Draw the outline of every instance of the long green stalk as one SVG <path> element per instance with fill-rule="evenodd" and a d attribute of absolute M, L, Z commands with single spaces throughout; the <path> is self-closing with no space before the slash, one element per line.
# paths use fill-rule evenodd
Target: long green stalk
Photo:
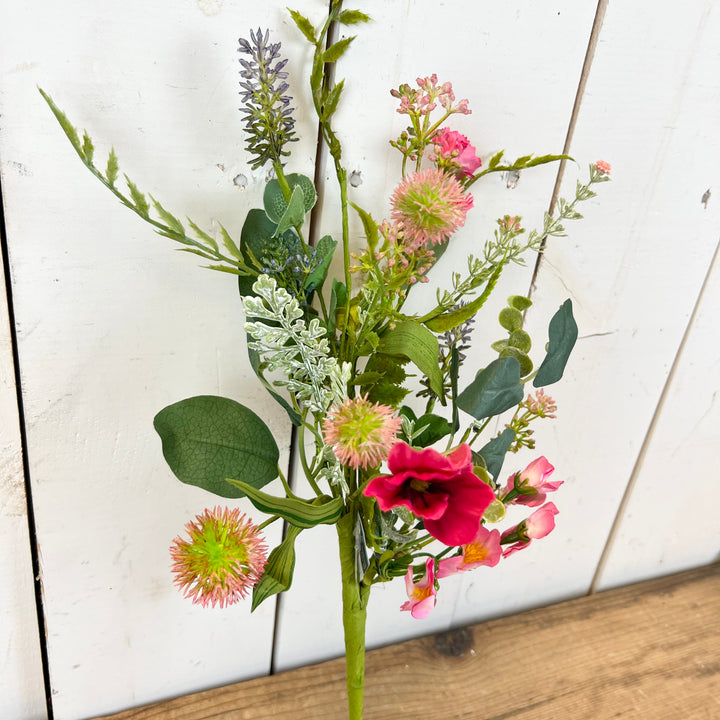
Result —
<path fill-rule="evenodd" d="M 365 630 L 370 586 L 362 586 L 358 581 L 356 570 L 355 540 L 353 530 L 357 515 L 353 509 L 341 518 L 336 525 L 338 534 L 339 550 L 341 564 L 343 621 L 346 664 L 346 681 L 348 700 L 348 720 L 363 720 L 363 705 L 365 670 Z"/>

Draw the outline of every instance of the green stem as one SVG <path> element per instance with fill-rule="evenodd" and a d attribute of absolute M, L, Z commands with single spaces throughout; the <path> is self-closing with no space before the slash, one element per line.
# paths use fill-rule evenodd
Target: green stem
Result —
<path fill-rule="evenodd" d="M 356 574 L 355 538 L 353 532 L 357 514 L 352 503 L 348 512 L 336 524 L 337 529 L 341 567 L 343 620 L 346 662 L 346 682 L 348 698 L 348 720 L 362 720 L 365 670 L 365 630 L 370 586 L 361 586 Z"/>

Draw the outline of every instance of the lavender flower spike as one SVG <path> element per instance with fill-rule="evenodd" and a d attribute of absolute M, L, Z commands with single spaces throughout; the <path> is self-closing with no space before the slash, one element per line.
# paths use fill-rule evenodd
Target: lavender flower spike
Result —
<path fill-rule="evenodd" d="M 257 32 L 250 31 L 250 41 L 239 38 L 239 52 L 250 56 L 249 60 L 241 57 L 241 95 L 244 106 L 241 110 L 245 115 L 246 149 L 254 158 L 251 164 L 252 170 L 261 167 L 269 160 L 274 164 L 282 164 L 282 158 L 290 154 L 284 147 L 286 143 L 295 141 L 293 110 L 290 106 L 291 97 L 284 94 L 288 89 L 287 79 L 288 73 L 283 71 L 288 59 L 279 59 L 281 43 L 268 44 L 269 32 L 258 28 Z"/>

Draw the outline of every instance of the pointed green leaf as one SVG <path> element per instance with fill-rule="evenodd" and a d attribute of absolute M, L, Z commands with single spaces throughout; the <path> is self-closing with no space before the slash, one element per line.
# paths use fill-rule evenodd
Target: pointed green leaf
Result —
<path fill-rule="evenodd" d="M 445 419 L 439 416 L 432 414 L 425 414 L 416 420 L 414 427 L 415 438 L 412 445 L 419 447 L 428 447 L 448 435 L 452 432 L 452 425 Z"/>
<path fill-rule="evenodd" d="M 373 252 L 378 242 L 379 236 L 378 226 L 377 224 L 369 213 L 355 204 L 354 203 L 350 203 L 361 219 L 365 233 L 369 250 Z"/>
<path fill-rule="evenodd" d="M 332 498 L 325 496 L 311 501 L 297 498 L 277 497 L 257 489 L 245 482 L 229 479 L 227 482 L 240 489 L 249 499 L 257 509 L 269 515 L 277 515 L 299 528 L 309 528 L 321 524 L 334 524 L 341 515 L 344 505 L 341 497 Z"/>
<path fill-rule="evenodd" d="M 323 120 L 327 120 L 333 115 L 337 108 L 344 86 L 344 80 L 342 80 L 336 84 L 326 93 L 324 95 L 321 102 L 321 115 Z"/>
<path fill-rule="evenodd" d="M 551 319 L 549 326 L 549 342 L 546 356 L 539 369 L 533 382 L 533 387 L 542 387 L 556 382 L 561 379 L 567 362 L 578 336 L 578 328 L 572 313 L 572 301 L 568 298 Z"/>
<path fill-rule="evenodd" d="M 323 63 L 334 63 L 344 54 L 356 36 L 352 36 L 342 39 L 330 46 L 323 54 Z"/>
<path fill-rule="evenodd" d="M 286 536 L 278 547 L 271 552 L 264 569 L 264 573 L 259 582 L 254 587 L 251 607 L 251 611 L 255 610 L 262 602 L 273 595 L 286 591 L 290 588 L 293 577 L 295 562 L 295 553 L 294 546 L 295 540 L 302 530 L 290 524 L 287 528 Z"/>
<path fill-rule="evenodd" d="M 341 11 L 337 17 L 337 21 L 345 25 L 350 25 L 368 22 L 372 20 L 370 16 L 358 10 L 348 10 L 350 9 Z"/>
<path fill-rule="evenodd" d="M 310 291 L 322 288 L 324 282 L 327 276 L 334 252 L 338 243 L 331 236 L 327 235 L 320 238 L 315 249 L 316 257 L 320 258 L 320 262 L 308 276 L 305 282 L 305 290 Z"/>
<path fill-rule="evenodd" d="M 149 212 L 149 206 L 144 194 L 138 190 L 137 186 L 129 179 L 127 175 L 124 175 L 128 187 L 133 201 L 138 211 L 142 216 L 147 217 Z"/>
<path fill-rule="evenodd" d="M 118 175 L 119 167 L 118 159 L 113 148 L 111 148 L 108 159 L 105 176 L 111 187 L 113 187 Z"/>
<path fill-rule="evenodd" d="M 495 360 L 479 373 L 470 385 L 458 396 L 457 405 L 466 412 L 479 420 L 497 415 L 518 404 L 524 397 L 523 387 L 520 383 L 520 365 L 516 359 L 511 357 L 503 357 Z"/>
<path fill-rule="evenodd" d="M 308 18 L 304 16 L 297 11 L 288 8 L 288 9 L 293 20 L 298 28 L 309 42 L 316 45 L 317 40 L 316 40 L 314 27 Z"/>
<path fill-rule="evenodd" d="M 42 96 L 48 104 L 69 140 L 78 153 L 82 156 L 82 150 L 77 131 L 66 116 L 55 104 L 51 97 L 40 88 L 38 86 L 38 89 Z"/>
<path fill-rule="evenodd" d="M 438 361 L 439 348 L 437 338 L 422 324 L 412 321 L 403 321 L 381 338 L 378 347 L 378 352 L 390 355 L 398 355 L 406 357 L 411 361 L 425 374 L 429 381 L 431 389 L 441 398 L 443 393 L 442 384 L 442 376 Z"/>
<path fill-rule="evenodd" d="M 181 222 L 174 216 L 166 210 L 163 207 L 152 195 L 149 195 L 150 198 L 156 211 L 165 224 L 178 234 L 185 235 L 185 230 Z"/>
<path fill-rule="evenodd" d="M 278 448 L 270 431 L 262 420 L 251 410 L 230 399 L 213 396 L 197 396 L 178 402 L 163 409 L 154 419 L 154 426 L 161 438 L 164 457 L 173 472 L 182 482 L 200 487 L 223 497 L 240 498 L 244 493 L 226 482 L 227 477 L 237 479 L 259 488 L 277 477 Z"/>
<path fill-rule="evenodd" d="M 83 133 L 83 141 L 82 148 L 83 154 L 88 163 L 92 164 L 93 157 L 94 153 L 94 147 L 90 137 L 85 130 Z"/>
<path fill-rule="evenodd" d="M 189 218 L 186 218 L 188 223 L 193 231 L 199 239 L 203 241 L 206 245 L 210 247 L 217 252 L 218 249 L 218 245 L 216 241 L 208 234 L 204 231 L 195 223 Z M 240 255 L 237 259 L 241 259 Z"/>
<path fill-rule="evenodd" d="M 290 229 L 302 225 L 305 215 L 304 195 L 301 187 L 295 186 L 292 192 L 290 201 L 285 211 L 279 221 L 275 233 L 275 237 L 281 236 L 285 232 Z"/>
<path fill-rule="evenodd" d="M 485 462 L 487 470 L 496 482 L 501 471 L 505 456 L 515 439 L 515 432 L 510 428 L 506 428 L 497 436 L 488 442 L 479 452 Z"/>

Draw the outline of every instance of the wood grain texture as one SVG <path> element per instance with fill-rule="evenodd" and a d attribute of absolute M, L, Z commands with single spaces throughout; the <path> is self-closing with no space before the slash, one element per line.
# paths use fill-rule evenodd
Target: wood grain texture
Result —
<path fill-rule="evenodd" d="M 720 588 L 720 565 L 713 566 L 606 592 L 490 622 L 372 651 L 368 654 L 366 720 L 394 720 L 417 717 L 463 720 L 609 720 L 616 717 L 626 720 L 711 720 L 720 716 L 720 622 L 716 602 Z M 337 660 L 109 716 L 101 720 L 337 720 L 343 716 L 344 689 L 343 660 Z"/>

